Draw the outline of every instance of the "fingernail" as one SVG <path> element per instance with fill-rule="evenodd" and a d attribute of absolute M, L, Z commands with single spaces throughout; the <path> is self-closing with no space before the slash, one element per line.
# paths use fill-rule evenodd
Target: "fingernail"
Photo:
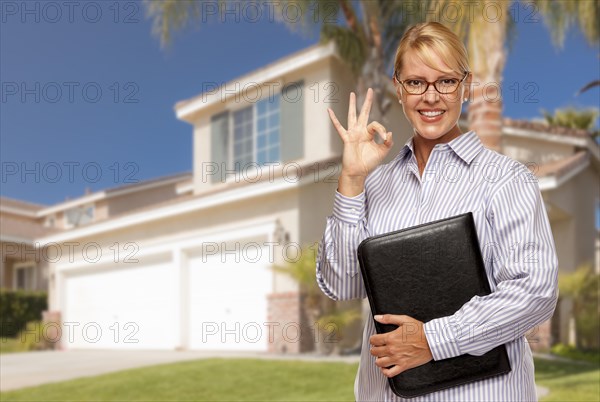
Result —
<path fill-rule="evenodd" d="M 383 316 L 381 315 L 376 315 L 375 314 L 374 319 L 378 321 L 382 320 Z"/>

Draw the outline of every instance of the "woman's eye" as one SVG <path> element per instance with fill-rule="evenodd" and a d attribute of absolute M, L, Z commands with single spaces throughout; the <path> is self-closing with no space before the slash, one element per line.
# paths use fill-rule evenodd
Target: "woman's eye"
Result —
<path fill-rule="evenodd" d="M 447 85 L 454 85 L 459 81 L 456 79 L 443 79 L 441 80 L 442 84 Z"/>
<path fill-rule="evenodd" d="M 408 83 L 409 86 L 414 86 L 416 87 L 422 85 L 422 81 L 418 80 L 409 80 Z"/>

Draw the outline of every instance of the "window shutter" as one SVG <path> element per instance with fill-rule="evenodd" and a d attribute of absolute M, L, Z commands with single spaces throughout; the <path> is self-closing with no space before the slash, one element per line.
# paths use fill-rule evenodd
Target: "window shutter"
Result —
<path fill-rule="evenodd" d="M 217 114 L 211 117 L 211 161 L 215 164 L 216 172 L 211 177 L 211 181 L 214 183 L 222 180 L 223 174 L 223 169 L 228 162 L 229 138 L 229 112 L 228 111 Z"/>
<path fill-rule="evenodd" d="M 280 135 L 281 141 L 281 158 L 284 163 L 288 161 L 304 157 L 304 98 L 306 97 L 304 81 L 299 81 L 286 85 L 282 90 L 282 94 L 280 106 L 281 108 L 281 131 Z"/>

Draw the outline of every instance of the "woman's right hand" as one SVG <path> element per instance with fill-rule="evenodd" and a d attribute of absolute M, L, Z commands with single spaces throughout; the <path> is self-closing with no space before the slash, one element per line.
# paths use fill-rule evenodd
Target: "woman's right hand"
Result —
<path fill-rule="evenodd" d="M 368 123 L 369 114 L 373 100 L 373 90 L 369 88 L 358 118 L 356 116 L 356 99 L 353 91 L 350 96 L 348 115 L 348 126 L 346 130 L 340 123 L 332 110 L 328 108 L 329 115 L 336 129 L 344 144 L 342 162 L 342 169 L 338 182 L 338 193 L 351 197 L 358 195 L 363 191 L 366 177 L 372 171 L 381 163 L 393 145 L 392 133 L 387 131 L 381 124 L 375 121 Z M 376 144 L 375 139 L 376 131 L 385 141 L 381 144 Z"/>

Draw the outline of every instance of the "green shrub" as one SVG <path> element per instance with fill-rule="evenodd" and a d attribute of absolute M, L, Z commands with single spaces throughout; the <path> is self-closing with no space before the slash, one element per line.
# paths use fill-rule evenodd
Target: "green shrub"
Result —
<path fill-rule="evenodd" d="M 19 332 L 16 339 L 19 345 L 18 348 L 21 351 L 42 350 L 50 348 L 50 344 L 45 337 L 45 333 L 43 323 L 40 321 L 33 321 L 27 323 L 25 328 Z"/>
<path fill-rule="evenodd" d="M 576 360 L 580 360 L 585 361 L 596 364 L 600 364 L 600 350 L 580 350 L 575 347 L 559 343 L 555 345 L 551 348 L 551 353 L 555 355 Z"/>
<path fill-rule="evenodd" d="M 43 311 L 47 309 L 47 292 L 33 292 L 20 290 L 16 291 L 2 289 L 0 292 L 0 337 L 10 338 L 14 338 L 19 332 L 25 328 L 28 322 L 41 320 Z"/>
<path fill-rule="evenodd" d="M 600 318 L 598 308 L 598 304 L 600 301 L 600 275 L 595 272 L 589 262 L 582 265 L 573 272 L 566 274 L 560 272 L 558 281 L 561 297 L 571 299 L 573 303 L 572 312 L 575 319 L 576 345 L 578 349 L 583 350 L 600 348 Z"/>

